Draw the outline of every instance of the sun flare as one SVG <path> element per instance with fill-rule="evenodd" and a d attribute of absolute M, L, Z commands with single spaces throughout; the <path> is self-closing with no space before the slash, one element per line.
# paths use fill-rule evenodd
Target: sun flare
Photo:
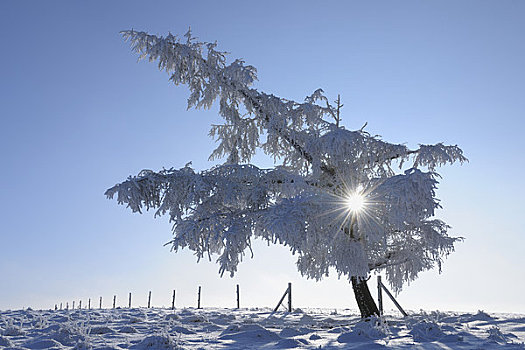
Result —
<path fill-rule="evenodd" d="M 346 202 L 346 204 L 349 210 L 354 213 L 357 213 L 363 210 L 365 206 L 365 196 L 358 192 L 355 192 L 347 197 Z"/>

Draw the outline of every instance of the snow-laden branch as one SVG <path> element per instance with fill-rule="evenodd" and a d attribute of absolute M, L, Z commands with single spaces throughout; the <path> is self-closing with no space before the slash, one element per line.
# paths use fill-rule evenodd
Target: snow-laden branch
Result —
<path fill-rule="evenodd" d="M 256 69 L 252 66 L 245 66 L 243 61 L 237 60 L 226 66 L 225 53 L 215 50 L 216 44 L 193 41 L 190 31 L 186 35 L 186 42 L 182 43 L 176 36 L 159 37 L 142 32 L 132 31 L 122 31 L 123 36 L 131 42 L 133 50 L 139 53 L 140 58 L 158 62 L 159 69 L 164 70 L 170 74 L 170 80 L 177 84 L 187 84 L 191 93 L 188 99 L 188 107 L 209 108 L 218 97 L 220 101 L 220 114 L 228 124 L 238 129 L 249 126 L 254 133 L 245 133 L 246 139 L 241 146 L 226 133 L 217 133 L 221 150 L 214 152 L 216 154 L 238 152 L 236 148 L 243 147 L 239 161 L 248 162 L 254 154 L 256 148 L 260 146 L 269 154 L 275 157 L 279 157 L 289 154 L 291 149 L 297 153 L 296 157 L 301 158 L 303 162 L 312 162 L 312 157 L 297 139 L 304 138 L 304 129 L 315 132 L 327 124 L 322 118 L 327 110 L 310 102 L 298 103 L 262 93 L 250 87 L 256 79 Z M 241 106 L 254 117 L 251 125 L 242 120 L 240 110 Z M 261 127 L 267 131 L 267 141 L 262 145 L 259 140 Z"/>
<path fill-rule="evenodd" d="M 320 88 L 300 103 L 260 92 L 250 87 L 257 78 L 256 69 L 239 60 L 226 65 L 226 53 L 215 50 L 216 43 L 197 42 L 188 31 L 185 42 L 173 35 L 161 37 L 131 30 L 122 32 L 123 36 L 131 42 L 133 50 L 139 53 L 140 58 L 158 62 L 159 69 L 168 72 L 175 85 L 186 84 L 189 88 L 188 108 L 210 108 L 215 100 L 219 98 L 219 113 L 225 120 L 225 125 L 212 127 L 210 135 L 218 139 L 219 145 L 209 158 L 228 157 L 229 163 L 249 162 L 259 147 L 276 159 L 283 159 L 283 164 L 296 171 L 302 172 L 309 167 L 315 172 L 322 171 L 334 176 L 341 162 L 346 162 L 357 153 L 347 151 L 353 149 L 359 151 L 368 146 L 374 146 L 373 150 L 356 156 L 365 157 L 370 171 L 386 171 L 394 160 L 407 161 L 410 155 L 415 155 L 414 167 L 420 165 L 432 167 L 448 162 L 465 161 L 460 149 L 455 146 L 422 146 L 417 150 L 409 150 L 406 146 L 387 143 L 371 136 L 362 130 L 349 132 L 323 119 L 327 116 L 334 116 L 334 110 Z M 261 141 L 262 132 L 266 131 L 266 142 Z M 316 105 L 317 101 L 326 102 L 326 107 Z M 242 109 L 252 117 L 243 118 Z"/>
<path fill-rule="evenodd" d="M 330 267 L 345 276 L 367 275 L 371 270 L 384 269 L 396 289 L 408 278 L 412 279 L 421 271 L 441 263 L 441 256 L 451 252 L 456 239 L 447 236 L 447 226 L 440 221 L 430 219 L 439 204 L 433 197 L 437 182 L 433 173 L 424 173 L 416 169 L 385 179 L 375 179 L 367 196 L 372 199 L 367 215 L 358 219 L 359 237 L 352 239 L 342 230 L 347 219 L 347 209 L 336 196 L 306 182 L 304 178 L 280 168 L 268 170 L 249 165 L 223 165 L 200 173 L 187 166 L 179 170 L 145 171 L 107 190 L 106 194 L 110 199 L 116 195 L 118 203 L 126 205 L 134 212 L 153 209 L 156 215 L 168 214 L 173 223 L 174 238 L 169 242 L 174 250 L 188 247 L 200 258 L 217 255 L 221 274 L 227 271 L 233 274 L 251 242 L 251 237 L 257 237 L 289 247 L 292 253 L 298 253 L 298 270 L 307 277 L 319 279 L 328 273 Z M 402 280 L 396 279 L 402 271 L 411 271 Z"/>

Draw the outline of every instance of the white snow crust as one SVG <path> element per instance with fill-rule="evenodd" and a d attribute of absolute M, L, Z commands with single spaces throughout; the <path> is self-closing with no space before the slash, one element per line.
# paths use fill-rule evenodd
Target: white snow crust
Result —
<path fill-rule="evenodd" d="M 525 349 L 525 315 L 511 314 L 499 314 L 489 315 L 481 311 L 477 313 L 437 312 L 426 313 L 422 311 L 404 318 L 392 314 L 363 321 L 358 313 L 352 310 L 296 309 L 292 313 L 284 312 L 272 313 L 269 308 L 233 309 L 210 308 L 202 309 L 187 308 L 174 310 L 158 308 L 148 309 L 144 308 L 87 310 L 36 311 L 31 309 L 0 312 L 0 349 L 217 349 L 385 349 Z"/>

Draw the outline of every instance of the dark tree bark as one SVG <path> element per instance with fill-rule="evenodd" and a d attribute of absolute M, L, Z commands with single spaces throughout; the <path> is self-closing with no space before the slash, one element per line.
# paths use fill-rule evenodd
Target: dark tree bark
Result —
<path fill-rule="evenodd" d="M 362 318 L 367 318 L 371 316 L 380 316 L 379 311 L 367 285 L 367 281 L 365 278 L 352 276 L 351 280 L 354 293 Z"/>

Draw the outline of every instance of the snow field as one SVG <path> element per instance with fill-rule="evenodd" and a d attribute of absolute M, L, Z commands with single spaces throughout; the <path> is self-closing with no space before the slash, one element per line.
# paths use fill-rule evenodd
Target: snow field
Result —
<path fill-rule="evenodd" d="M 512 314 L 489 315 L 481 311 L 475 314 L 424 312 L 405 318 L 389 315 L 363 322 L 357 313 L 349 310 L 297 309 L 291 313 L 283 312 L 273 313 L 268 308 L 234 309 L 208 308 L 204 309 L 185 308 L 177 310 L 136 308 L 124 309 L 38 311 L 30 309 L 0 312 L 0 349 L 212 349 L 289 349 L 293 348 L 312 349 L 377 349 L 382 348 L 405 349 L 525 349 L 525 316 Z"/>

